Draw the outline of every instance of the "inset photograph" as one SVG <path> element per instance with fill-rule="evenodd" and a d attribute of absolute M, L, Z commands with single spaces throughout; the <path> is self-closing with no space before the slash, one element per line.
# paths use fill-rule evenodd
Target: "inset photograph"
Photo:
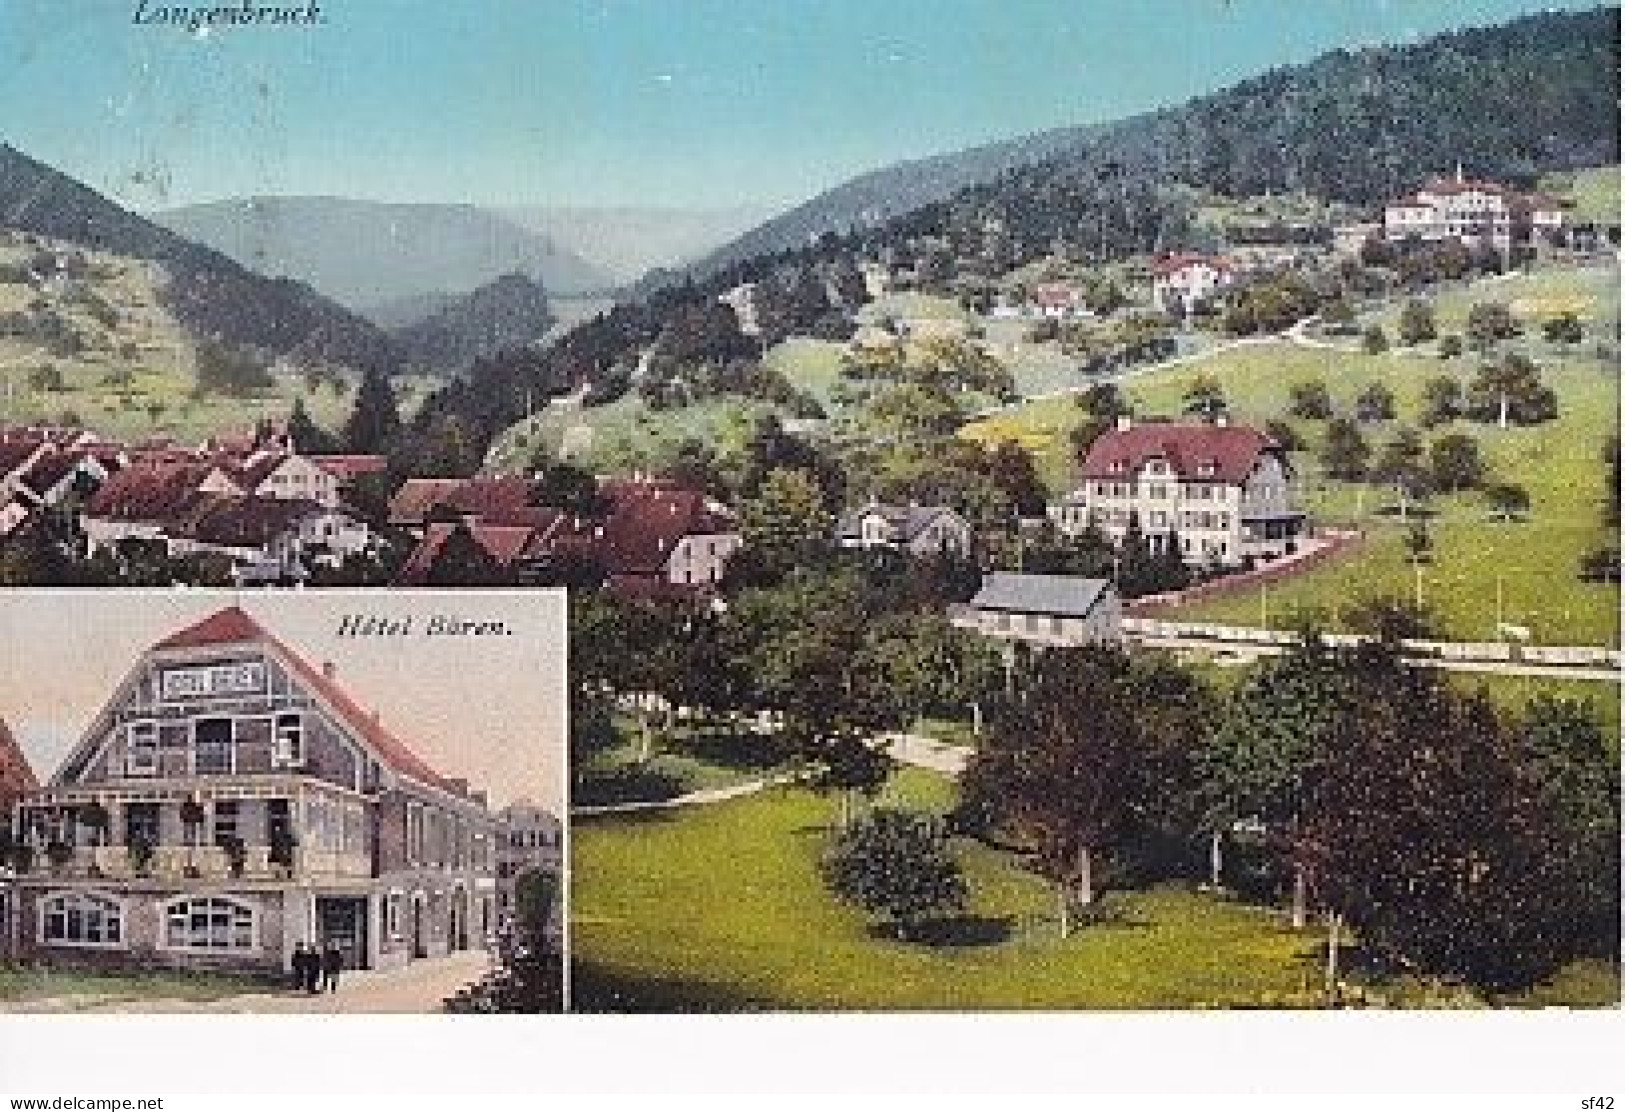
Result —
<path fill-rule="evenodd" d="M 566 709 L 563 592 L 17 592 L 0 594 L 0 642 L 21 647 L 0 676 L 0 803 L 5 816 L 0 900 L 0 1011 L 541 1012 L 562 1009 Z"/>

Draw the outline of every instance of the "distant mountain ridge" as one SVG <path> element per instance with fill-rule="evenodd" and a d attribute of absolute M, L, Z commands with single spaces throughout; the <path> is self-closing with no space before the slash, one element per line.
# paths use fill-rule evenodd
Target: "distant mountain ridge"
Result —
<path fill-rule="evenodd" d="M 168 274 L 163 298 L 172 314 L 195 336 L 213 335 L 234 344 L 254 348 L 300 363 L 333 363 L 360 369 L 392 370 L 396 360 L 393 344 L 379 328 L 297 281 L 263 277 L 211 248 L 195 243 L 124 208 L 84 184 L 8 145 L 0 142 L 0 225 L 121 255 L 160 263 Z"/>
<path fill-rule="evenodd" d="M 539 280 L 548 290 L 563 294 L 604 290 L 619 283 L 615 276 L 548 237 L 486 208 L 470 204 L 398 203 L 315 196 L 236 198 L 153 213 L 155 222 L 216 249 L 256 271 L 299 279 L 360 313 L 433 295 L 464 295 L 506 274 L 523 274 Z"/>
<path fill-rule="evenodd" d="M 783 211 L 783 206 L 758 205 L 695 209 L 627 206 L 604 207 L 534 205 L 502 208 L 494 211 L 525 227 L 541 233 L 601 267 L 623 283 L 630 283 L 657 267 L 676 267 L 697 259 Z"/>
<path fill-rule="evenodd" d="M 994 187 L 1002 175 L 1044 165 L 1060 174 L 1152 184 L 1181 181 L 1235 196 L 1301 190 L 1334 200 L 1370 203 L 1459 162 L 1482 175 L 1529 180 L 1539 172 L 1619 161 L 1619 8 L 1586 11 L 1538 13 L 1497 26 L 1449 32 L 1412 44 L 1330 52 L 1306 64 L 1279 68 L 1185 103 L 1112 122 L 1059 129 L 878 169 L 834 188 L 747 232 L 674 276 L 653 276 L 645 290 L 682 278 L 702 279 L 755 257 L 804 248 L 826 234 L 859 233 L 973 187 Z"/>
<path fill-rule="evenodd" d="M 394 332 L 394 337 L 409 362 L 427 370 L 458 371 L 479 359 L 512 348 L 523 347 L 542 338 L 555 321 L 542 286 L 524 274 L 510 274 L 499 278 L 462 297 L 451 300 L 422 319 Z"/>

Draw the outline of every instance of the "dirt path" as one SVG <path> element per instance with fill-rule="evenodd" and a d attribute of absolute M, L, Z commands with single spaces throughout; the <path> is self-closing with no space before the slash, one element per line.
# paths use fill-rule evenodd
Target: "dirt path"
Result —
<path fill-rule="evenodd" d="M 385 971 L 364 971 L 345 973 L 337 993 L 310 995 L 295 991 L 245 994 L 208 1001 L 173 999 L 110 1000 L 104 997 L 67 996 L 20 1002 L 9 1010 L 20 1012 L 57 1013 L 218 1013 L 261 1014 L 302 1013 L 335 1014 L 394 1013 L 423 1014 L 440 1012 L 444 999 L 484 975 L 491 967 L 491 956 L 484 950 L 472 950 L 443 957 L 417 960 L 402 968 Z"/>

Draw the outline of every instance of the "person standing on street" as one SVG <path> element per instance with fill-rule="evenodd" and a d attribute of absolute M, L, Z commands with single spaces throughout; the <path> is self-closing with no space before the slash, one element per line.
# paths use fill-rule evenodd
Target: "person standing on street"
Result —
<path fill-rule="evenodd" d="M 330 940 L 320 957 L 323 991 L 336 992 L 338 985 L 340 973 L 343 967 L 343 953 L 336 940 Z"/>

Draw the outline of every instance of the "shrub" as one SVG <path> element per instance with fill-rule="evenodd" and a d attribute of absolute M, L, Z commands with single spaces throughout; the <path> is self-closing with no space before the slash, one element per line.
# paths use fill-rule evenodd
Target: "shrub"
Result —
<path fill-rule="evenodd" d="M 823 876 L 831 892 L 871 913 L 888 916 L 899 938 L 911 938 L 922 923 L 962 909 L 969 893 L 960 867 L 950 851 L 942 822 L 932 815 L 880 807 L 837 834 L 823 861 Z"/>

